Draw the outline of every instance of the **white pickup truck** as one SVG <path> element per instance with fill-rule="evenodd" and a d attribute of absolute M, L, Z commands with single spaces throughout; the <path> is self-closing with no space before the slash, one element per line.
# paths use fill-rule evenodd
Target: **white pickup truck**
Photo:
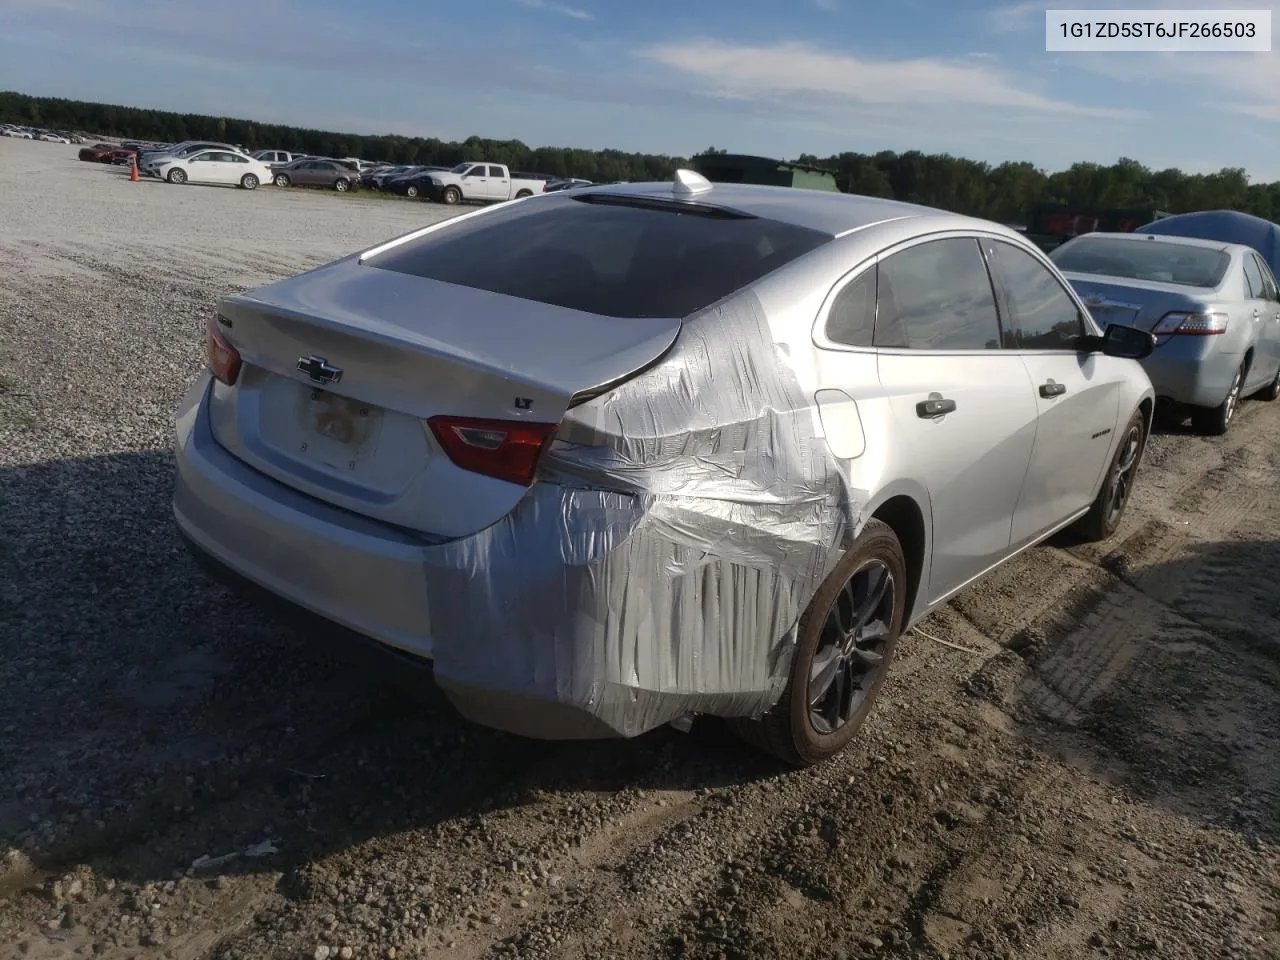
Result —
<path fill-rule="evenodd" d="M 427 199 L 448 204 L 455 204 L 463 200 L 483 202 L 501 202 L 526 197 L 543 192 L 547 181 L 528 179 L 514 179 L 506 165 L 475 162 L 463 162 L 446 172 L 432 173 L 423 190 Z"/>

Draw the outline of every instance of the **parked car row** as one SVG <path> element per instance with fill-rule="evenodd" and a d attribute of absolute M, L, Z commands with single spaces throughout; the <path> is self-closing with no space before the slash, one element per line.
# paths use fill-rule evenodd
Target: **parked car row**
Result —
<path fill-rule="evenodd" d="M 79 157 L 82 161 L 121 164 L 137 162 L 141 175 L 159 177 L 175 183 L 239 183 L 243 186 L 271 183 L 279 187 L 321 187 L 344 192 L 364 188 L 452 205 L 464 201 L 487 203 L 500 202 L 591 185 L 589 180 L 510 171 L 506 165 L 468 161 L 449 168 L 443 166 L 374 164 L 355 158 L 320 157 L 273 149 L 259 150 L 251 154 L 235 144 L 193 140 L 175 144 L 97 143 L 80 150 Z"/>
<path fill-rule="evenodd" d="M 85 142 L 84 138 L 77 134 L 62 130 L 52 130 L 6 123 L 0 125 L 0 136 L 18 139 L 35 140 L 68 144 Z"/>
<path fill-rule="evenodd" d="M 1014 231 L 986 221 L 873 197 L 716 183 L 683 169 L 669 182 L 572 187 L 448 221 L 248 293 L 222 297 L 207 330 L 208 367 L 178 411 L 175 523 L 194 554 L 218 577 L 280 598 L 337 635 L 394 651 L 403 665 L 434 660 L 434 679 L 467 718 L 542 739 L 630 736 L 701 713 L 725 717 L 751 742 L 794 764 L 815 764 L 841 752 L 869 714 L 902 633 L 964 588 L 1027 548 L 1068 527 L 1084 540 L 1105 540 L 1117 530 L 1134 489 L 1157 398 L 1143 363 L 1161 348 L 1151 330 L 1112 317 L 1104 329 L 1053 260 Z M 436 178 L 442 191 L 477 175 L 478 162 Z"/>

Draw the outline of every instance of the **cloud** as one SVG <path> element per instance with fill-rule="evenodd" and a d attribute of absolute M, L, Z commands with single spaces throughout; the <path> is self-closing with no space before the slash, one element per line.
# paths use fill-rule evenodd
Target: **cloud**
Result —
<path fill-rule="evenodd" d="M 577 20 L 595 20 L 594 15 L 586 10 L 544 0 L 515 0 L 521 5 L 533 9 L 542 10 L 563 15 Z"/>
<path fill-rule="evenodd" d="M 783 99 L 794 109 L 797 96 L 806 96 L 845 106 L 919 105 L 930 107 L 961 105 L 1110 118 L 1130 117 L 1131 113 L 1110 108 L 1084 106 L 1048 97 L 1030 89 L 1026 83 L 984 64 L 925 58 L 905 60 L 872 60 L 822 50 L 808 43 L 785 42 L 769 46 L 738 45 L 712 40 L 693 40 L 648 46 L 638 51 L 640 57 L 682 72 L 707 84 L 711 94 L 729 100 Z"/>
<path fill-rule="evenodd" d="M 985 16 L 988 27 L 992 32 L 1004 34 L 1022 32 L 1038 25 L 1043 29 L 1045 11 L 1051 8 L 1047 2 L 1023 2 L 997 7 L 988 11 Z"/>
<path fill-rule="evenodd" d="M 1108 10 L 1123 10 L 1146 9 L 1135 5 L 1134 0 L 1091 0 L 1087 7 L 1074 6 L 1061 0 L 1031 0 L 1024 2 L 1001 5 L 988 10 L 984 15 L 988 30 L 994 33 L 1007 34 L 1036 30 L 1043 31 L 1045 27 L 1045 14 L 1046 10 L 1080 9 L 1095 10 L 1104 16 Z M 1159 10 L 1223 10 L 1250 9 L 1238 0 L 1160 0 Z"/>
<path fill-rule="evenodd" d="M 1280 121 L 1280 49 L 1268 52 L 1202 53 L 1146 53 L 1123 57 L 1112 54 L 1072 54 L 1067 62 L 1076 68 L 1125 84 L 1131 89 L 1139 85 L 1155 90 L 1166 101 L 1199 105 L 1211 112 L 1228 112 L 1270 121 Z"/>

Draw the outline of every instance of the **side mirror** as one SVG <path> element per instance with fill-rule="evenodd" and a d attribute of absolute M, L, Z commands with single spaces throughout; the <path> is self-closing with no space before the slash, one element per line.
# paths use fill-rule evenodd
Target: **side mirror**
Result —
<path fill-rule="evenodd" d="M 1101 339 L 1101 349 L 1104 355 L 1128 359 L 1142 360 L 1148 357 L 1154 350 L 1156 342 L 1153 334 L 1135 327 L 1119 324 L 1111 324 L 1106 329 Z"/>

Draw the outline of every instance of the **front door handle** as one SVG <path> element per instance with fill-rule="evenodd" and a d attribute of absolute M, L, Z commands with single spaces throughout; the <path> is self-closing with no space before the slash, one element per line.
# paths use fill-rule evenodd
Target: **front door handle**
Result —
<path fill-rule="evenodd" d="M 957 407 L 956 401 L 935 395 L 927 400 L 917 403 L 916 410 L 919 417 L 925 419 L 934 419 L 955 411 Z"/>
<path fill-rule="evenodd" d="M 1047 398 L 1057 397 L 1066 393 L 1066 385 L 1051 380 L 1039 386 L 1039 392 L 1042 397 Z"/>

